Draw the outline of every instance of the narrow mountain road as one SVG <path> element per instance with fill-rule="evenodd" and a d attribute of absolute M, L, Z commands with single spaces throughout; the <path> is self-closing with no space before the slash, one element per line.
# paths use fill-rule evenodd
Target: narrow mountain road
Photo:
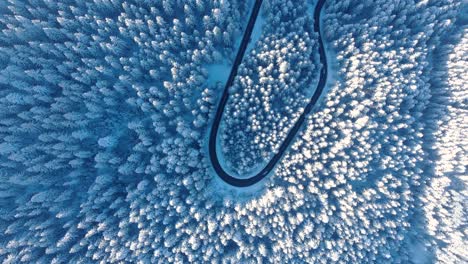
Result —
<path fill-rule="evenodd" d="M 274 167 L 281 158 L 296 135 L 298 131 L 304 122 L 306 117 L 310 112 L 322 93 L 326 83 L 328 73 L 327 70 L 327 60 L 320 30 L 320 18 L 321 10 L 326 0 L 318 0 L 314 10 L 314 29 L 318 34 L 320 61 L 322 65 L 320 72 L 320 76 L 317 88 L 304 110 L 294 125 L 291 129 L 277 152 L 260 172 L 253 176 L 248 178 L 239 178 L 229 175 L 222 167 L 218 159 L 216 143 L 219 127 L 226 104 L 229 97 L 229 87 L 231 87 L 237 74 L 238 68 L 243 58 L 263 0 L 256 0 L 246 29 L 227 82 L 226 83 L 222 97 L 218 106 L 214 121 L 211 130 L 209 140 L 209 155 L 213 168 L 220 178 L 228 184 L 238 187 L 248 187 L 260 181 L 271 172 Z"/>

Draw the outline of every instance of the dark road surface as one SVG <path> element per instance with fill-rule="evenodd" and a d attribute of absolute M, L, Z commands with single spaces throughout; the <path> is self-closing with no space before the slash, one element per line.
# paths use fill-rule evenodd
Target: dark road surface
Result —
<path fill-rule="evenodd" d="M 248 178 L 239 178 L 229 175 L 222 167 L 218 159 L 216 147 L 218 129 L 222 118 L 223 112 L 229 96 L 229 87 L 231 87 L 237 74 L 238 68 L 243 58 L 248 43 L 263 0 L 256 0 L 239 49 L 237 54 L 228 79 L 226 83 L 222 97 L 218 106 L 210 134 L 209 141 L 209 154 L 212 165 L 219 177 L 228 184 L 238 187 L 248 187 L 262 180 L 267 175 L 268 175 L 280 159 L 294 138 L 304 121 L 307 114 L 308 115 L 322 93 L 327 79 L 327 63 L 320 30 L 320 16 L 321 10 L 326 0 L 318 0 L 314 10 L 314 31 L 318 33 L 320 60 L 322 64 L 322 68 L 320 72 L 320 78 L 316 89 L 305 109 L 289 132 L 287 136 L 281 145 L 278 151 L 258 174 Z"/>

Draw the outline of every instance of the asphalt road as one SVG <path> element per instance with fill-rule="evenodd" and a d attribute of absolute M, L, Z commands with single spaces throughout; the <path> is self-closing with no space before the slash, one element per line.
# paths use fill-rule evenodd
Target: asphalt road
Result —
<path fill-rule="evenodd" d="M 222 167 L 219 161 L 216 148 L 217 136 L 219 127 L 226 104 L 229 97 L 229 87 L 231 87 L 237 74 L 238 68 L 244 56 L 256 20 L 263 0 L 256 0 L 246 29 L 227 82 L 224 89 L 223 94 L 217 109 L 211 130 L 209 140 L 209 155 L 213 168 L 220 178 L 228 184 L 238 187 L 248 187 L 260 181 L 272 171 L 274 167 L 281 158 L 296 135 L 305 120 L 305 118 L 310 112 L 322 93 L 326 83 L 327 77 L 327 61 L 320 31 L 320 16 L 321 10 L 326 0 L 318 0 L 314 10 L 314 31 L 318 33 L 320 60 L 322 67 L 320 71 L 320 78 L 316 89 L 305 109 L 289 132 L 287 136 L 281 145 L 278 151 L 270 160 L 264 168 L 260 172 L 253 176 L 248 178 L 239 178 L 229 175 Z"/>

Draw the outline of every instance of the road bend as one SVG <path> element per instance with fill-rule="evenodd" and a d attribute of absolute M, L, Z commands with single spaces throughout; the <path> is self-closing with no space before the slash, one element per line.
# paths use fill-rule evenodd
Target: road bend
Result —
<path fill-rule="evenodd" d="M 242 61 L 254 27 L 263 0 L 256 0 L 252 11 L 239 48 L 228 79 L 225 86 L 222 96 L 217 109 L 210 133 L 209 142 L 209 156 L 213 167 L 218 176 L 225 182 L 230 185 L 237 187 L 247 187 L 257 183 L 270 173 L 281 158 L 288 147 L 292 142 L 305 120 L 306 116 L 310 113 L 313 107 L 317 102 L 323 92 L 327 79 L 328 74 L 327 69 L 328 66 L 320 28 L 320 16 L 322 8 L 326 0 L 318 0 L 314 10 L 314 31 L 318 33 L 318 37 L 320 60 L 322 67 L 320 71 L 319 81 L 316 89 L 313 95 L 304 110 L 286 136 L 279 149 L 260 172 L 248 178 L 241 178 L 233 176 L 224 170 L 219 161 L 217 153 L 217 137 L 219 128 L 223 113 L 229 97 L 229 89 L 232 85 L 237 74 L 238 68 Z"/>

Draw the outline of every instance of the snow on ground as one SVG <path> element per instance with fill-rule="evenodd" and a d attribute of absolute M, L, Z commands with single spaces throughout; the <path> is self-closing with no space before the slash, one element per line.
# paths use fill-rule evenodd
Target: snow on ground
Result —
<path fill-rule="evenodd" d="M 251 34 L 251 36 L 249 44 L 248 44 L 245 52 L 247 54 L 253 49 L 257 42 L 260 38 L 263 32 L 263 27 L 265 23 L 265 19 L 264 15 L 265 5 L 262 5 L 259 12 L 258 16 Z M 269 0 L 264 0 L 267 1 Z"/>
<path fill-rule="evenodd" d="M 208 77 L 207 82 L 208 85 L 214 85 L 219 82 L 224 84 L 228 78 L 231 70 L 231 62 L 225 59 L 223 61 L 215 64 L 209 64 L 205 66 L 204 66 L 208 73 Z"/>

